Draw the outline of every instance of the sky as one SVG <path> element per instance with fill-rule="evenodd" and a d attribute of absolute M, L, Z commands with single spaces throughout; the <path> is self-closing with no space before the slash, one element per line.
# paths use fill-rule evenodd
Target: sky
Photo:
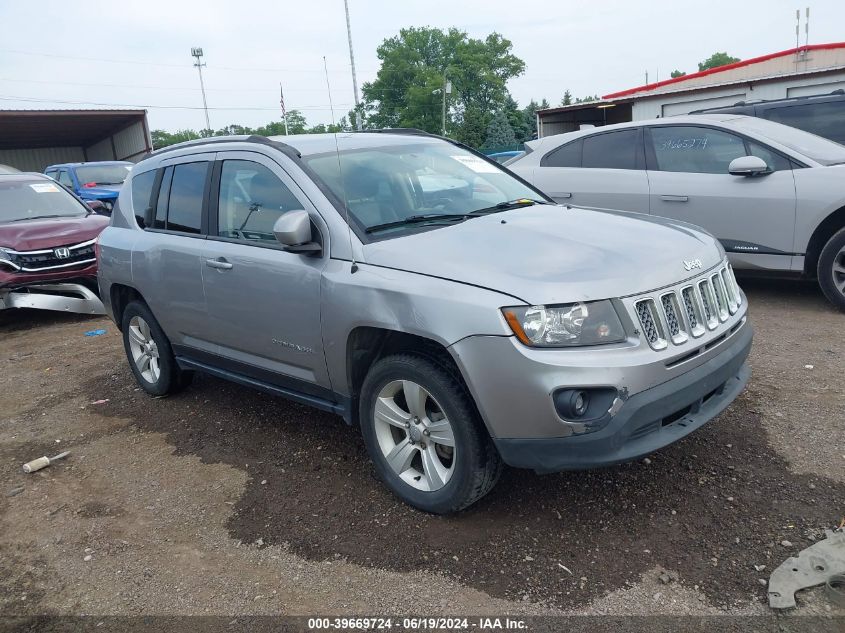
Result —
<path fill-rule="evenodd" d="M 310 125 L 330 122 L 343 116 L 354 104 L 343 0 L 235 0 L 54 1 L 27 2 L 0 0 L 0 109 L 88 108 L 138 106 L 148 108 L 151 129 L 204 128 L 201 92 L 190 48 L 202 47 L 210 122 L 214 129 L 230 124 L 257 126 L 280 118 L 279 86 L 283 84 L 286 108 L 301 110 Z M 574 96 L 601 95 L 644 84 L 646 71 L 650 81 L 668 78 L 671 70 L 696 71 L 698 62 L 721 50 L 743 59 L 791 48 L 795 45 L 796 7 L 802 10 L 801 44 L 804 40 L 804 5 L 790 0 L 697 1 L 537 0 L 526 4 L 509 0 L 348 0 L 359 86 L 375 78 L 380 63 L 375 51 L 381 42 L 408 26 L 456 27 L 479 39 L 496 30 L 513 43 L 513 53 L 526 63 L 525 73 L 508 84 L 519 105 L 546 97 L 555 106 L 568 88 Z M 810 44 L 845 41 L 845 3 L 841 0 L 811 0 Z"/>

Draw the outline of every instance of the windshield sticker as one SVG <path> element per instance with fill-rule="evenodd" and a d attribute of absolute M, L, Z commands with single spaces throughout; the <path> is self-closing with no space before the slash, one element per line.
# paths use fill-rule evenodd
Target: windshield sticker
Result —
<path fill-rule="evenodd" d="M 60 192 L 57 186 L 50 183 L 38 183 L 36 184 L 30 184 L 31 188 L 38 193 L 45 193 Z"/>
<path fill-rule="evenodd" d="M 498 173 L 498 169 L 493 165 L 484 160 L 479 157 L 471 155 L 454 155 L 449 157 L 461 163 L 476 173 Z"/>

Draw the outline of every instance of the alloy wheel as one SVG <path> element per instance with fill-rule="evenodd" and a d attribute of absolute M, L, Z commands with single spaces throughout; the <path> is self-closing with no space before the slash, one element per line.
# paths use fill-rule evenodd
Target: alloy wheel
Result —
<path fill-rule="evenodd" d="M 833 257 L 832 269 L 832 277 L 834 285 L 839 292 L 843 295 L 845 295 L 845 246 Z"/>
<path fill-rule="evenodd" d="M 419 384 L 408 380 L 397 380 L 387 384 L 380 390 L 374 410 L 375 434 L 380 448 L 389 466 L 404 482 L 421 491 L 432 492 L 443 488 L 453 475 L 457 457 L 453 429 L 443 410 L 429 392 Z"/>
<path fill-rule="evenodd" d="M 128 336 L 131 354 L 134 362 L 141 376 L 148 382 L 152 384 L 156 383 L 159 379 L 161 372 L 158 347 L 152 336 L 149 325 L 141 316 L 134 316 L 130 319 Z"/>

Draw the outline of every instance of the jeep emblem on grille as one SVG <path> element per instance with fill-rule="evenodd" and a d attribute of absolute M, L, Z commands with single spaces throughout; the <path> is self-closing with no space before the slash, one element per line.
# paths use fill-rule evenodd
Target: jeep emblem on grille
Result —
<path fill-rule="evenodd" d="M 695 259 L 693 260 L 683 260 L 683 264 L 686 271 L 690 271 L 697 268 L 702 268 L 702 263 L 700 259 Z"/>
<path fill-rule="evenodd" d="M 66 247 L 61 247 L 54 249 L 55 258 L 61 259 L 65 259 L 70 257 L 70 249 Z"/>

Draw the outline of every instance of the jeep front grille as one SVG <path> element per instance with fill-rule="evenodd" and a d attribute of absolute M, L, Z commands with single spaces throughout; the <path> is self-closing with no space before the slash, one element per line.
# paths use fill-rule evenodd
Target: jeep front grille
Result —
<path fill-rule="evenodd" d="M 653 349 L 660 350 L 667 348 L 669 344 L 681 345 L 691 338 L 699 338 L 708 330 L 715 330 L 737 312 L 742 301 L 742 296 L 730 265 L 724 265 L 715 272 L 697 279 L 689 284 L 662 294 L 657 298 L 646 297 L 638 300 L 634 303 L 637 318 L 642 329 L 643 335 Z"/>

